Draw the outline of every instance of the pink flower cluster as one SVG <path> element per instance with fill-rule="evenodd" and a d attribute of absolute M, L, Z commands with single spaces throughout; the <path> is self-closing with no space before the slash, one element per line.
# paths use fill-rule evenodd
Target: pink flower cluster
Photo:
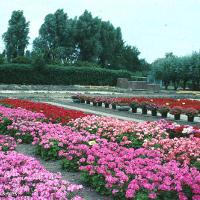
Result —
<path fill-rule="evenodd" d="M 14 138 L 6 135 L 0 135 L 0 151 L 11 151 L 15 149 L 16 147 L 16 143 Z"/>
<path fill-rule="evenodd" d="M 169 123 L 169 122 L 165 124 L 165 128 L 166 128 L 168 132 L 173 132 L 175 135 L 176 136 L 178 137 L 180 135 L 186 135 L 184 136 L 194 135 L 195 137 L 199 137 L 200 139 L 200 128 L 198 127 L 196 127 L 188 125 L 182 125 L 175 123 Z"/>
<path fill-rule="evenodd" d="M 21 154 L 14 152 L 7 153 L 7 154 L 0 152 L 0 199 L 19 199 L 17 200 L 28 199 L 38 200 L 47 199 L 59 199 L 57 200 L 64 199 L 71 199 L 75 200 L 77 199 L 81 200 L 82 198 L 76 195 L 77 191 L 83 187 L 80 185 L 75 185 L 61 179 L 61 176 L 62 175 L 48 172 L 38 161 L 30 157 L 25 156 Z"/>
<path fill-rule="evenodd" d="M 154 139 L 146 141 L 143 145 L 145 148 L 152 149 L 156 149 L 161 151 L 167 161 L 174 160 L 180 161 L 181 163 L 188 164 L 190 165 L 191 163 L 196 161 L 200 159 L 200 138 L 190 137 L 191 138 L 187 138 L 181 137 L 183 138 L 179 138 L 169 139 L 170 138 L 160 140 Z"/>
<path fill-rule="evenodd" d="M 86 156 L 78 161 L 81 163 L 80 170 L 88 171 L 91 176 L 97 174 L 101 174 L 105 179 L 106 187 L 111 189 L 114 194 L 118 192 L 127 185 L 128 185 L 125 192 L 126 199 L 134 199 L 136 192 L 145 189 L 149 193 L 149 198 L 156 199 L 156 197 L 160 191 L 175 191 L 179 197 L 180 200 L 186 200 L 187 198 L 184 192 L 184 186 L 188 186 L 192 191 L 194 200 L 198 200 L 200 197 L 200 174 L 196 168 L 190 168 L 187 166 L 182 166 L 177 162 L 173 160 L 162 165 L 162 155 L 158 151 L 154 150 L 147 150 L 142 148 L 135 150 L 132 148 L 128 149 L 123 147 L 119 147 L 116 143 L 105 142 L 105 140 L 102 144 L 94 145 L 86 152 Z"/>
<path fill-rule="evenodd" d="M 46 119 L 46 118 L 43 113 L 37 113 L 20 108 L 9 108 L 2 106 L 0 106 L 0 117 L 1 115 L 6 118 L 7 118 L 12 121 L 15 121 L 15 119 L 20 120 L 32 121 L 41 119 Z M 3 118 L 1 118 L 0 123 L 2 119 Z"/>
<path fill-rule="evenodd" d="M 114 142 L 118 136 L 120 136 L 126 133 L 131 136 L 131 135 L 135 134 L 138 138 L 138 139 L 142 140 L 149 137 L 162 138 L 168 137 L 169 134 L 167 133 L 165 129 L 166 125 L 166 121 L 162 120 L 160 121 L 150 122 L 146 122 L 136 123 L 138 122 L 125 121 L 113 118 L 96 116 L 92 115 L 93 116 L 88 116 L 81 118 L 79 118 L 70 122 L 69 121 L 69 125 L 73 127 L 77 130 L 79 131 L 81 130 L 85 130 L 107 139 Z M 122 138 L 123 142 L 120 144 L 125 145 L 129 144 L 132 142 L 126 137 Z"/>

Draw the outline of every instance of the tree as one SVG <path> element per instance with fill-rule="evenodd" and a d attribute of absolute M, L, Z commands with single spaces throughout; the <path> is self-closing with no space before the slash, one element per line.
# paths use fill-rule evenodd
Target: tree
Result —
<path fill-rule="evenodd" d="M 166 58 L 158 59 L 152 63 L 152 67 L 153 73 L 156 79 L 158 79 L 162 80 L 164 84 L 166 89 L 171 82 L 173 85 L 175 90 L 177 89 L 180 84 L 182 84 L 183 89 L 186 89 L 187 83 L 192 83 L 192 89 L 195 90 L 199 90 L 200 88 L 200 53 L 196 52 L 195 52 L 190 56 L 178 57 L 174 55 L 172 54 L 174 53 L 167 53 L 165 57 Z"/>
<path fill-rule="evenodd" d="M 2 54 L 0 54 L 0 64 L 3 64 L 5 59 L 4 55 Z"/>
<path fill-rule="evenodd" d="M 168 63 L 167 63 L 165 58 L 161 58 L 156 60 L 151 64 L 152 66 L 152 72 L 155 78 L 155 79 L 160 80 L 162 80 L 165 87 L 165 89 L 167 89 L 169 85 L 171 80 L 169 74 L 170 69 Z"/>
<path fill-rule="evenodd" d="M 123 51 L 123 58 L 122 63 L 123 61 L 123 66 L 125 66 L 127 70 L 132 71 L 140 71 L 140 65 L 141 65 L 140 61 L 138 57 L 140 53 L 136 47 L 133 47 L 129 45 L 125 45 L 127 46 L 124 46 Z"/>
<path fill-rule="evenodd" d="M 74 22 L 72 19 L 68 19 L 68 17 L 66 13 L 64 13 L 63 9 L 59 9 L 53 14 L 49 14 L 45 17 L 45 21 L 44 22 L 41 26 L 39 32 L 39 37 L 36 38 L 33 43 L 33 50 L 34 54 L 43 55 L 43 56 L 48 63 L 62 63 L 67 62 L 70 57 L 75 55 L 73 55 L 75 51 L 75 45 L 73 37 L 73 31 Z"/>
<path fill-rule="evenodd" d="M 101 51 L 99 54 L 99 64 L 103 66 L 108 66 L 110 63 L 111 58 L 113 55 L 113 47 L 115 36 L 115 30 L 113 26 L 110 22 L 106 22 L 102 21 L 101 23 L 100 34 L 100 38 L 99 38 L 101 45 L 102 50 Z"/>
<path fill-rule="evenodd" d="M 79 60 L 84 61 L 92 62 L 97 63 L 99 59 L 99 55 L 102 50 L 101 44 L 100 41 L 100 36 L 101 20 L 97 17 L 93 18 L 91 13 L 86 10 L 85 11 L 82 15 L 81 15 L 77 21 L 76 26 L 76 30 L 75 39 L 77 43 L 77 45 L 80 51 Z"/>
<path fill-rule="evenodd" d="M 116 30 L 112 24 L 108 21 L 108 22 L 103 21 L 101 22 L 100 35 L 100 41 L 102 50 L 101 51 L 99 55 L 99 63 L 100 65 L 108 67 L 108 66 L 112 67 L 111 64 L 114 59 L 113 57 L 115 56 L 114 54 L 115 48 L 114 48 L 116 44 L 117 38 L 116 39 L 117 33 L 116 35 Z"/>
<path fill-rule="evenodd" d="M 114 69 L 124 69 L 125 67 L 122 62 L 123 58 L 124 42 L 122 38 L 121 28 L 119 26 L 117 29 L 116 27 L 115 34 L 115 39 L 113 47 L 113 54 L 111 62 L 111 67 Z"/>
<path fill-rule="evenodd" d="M 191 75 L 192 84 L 192 88 L 195 90 L 199 90 L 200 88 L 200 53 L 194 52 L 191 57 L 192 61 L 190 69 L 192 76 Z"/>
<path fill-rule="evenodd" d="M 183 84 L 183 88 L 185 91 L 187 83 L 189 81 L 192 76 L 191 70 L 192 60 L 191 56 L 183 56 L 185 57 L 180 57 L 180 79 L 182 80 Z"/>
<path fill-rule="evenodd" d="M 140 59 L 140 62 L 139 71 L 143 71 L 146 72 L 151 70 L 151 65 L 144 59 Z"/>
<path fill-rule="evenodd" d="M 11 18 L 9 21 L 8 30 L 3 35 L 3 39 L 5 44 L 6 54 L 8 61 L 10 61 L 14 58 L 18 57 L 19 56 L 24 56 L 24 53 L 25 49 L 29 43 L 28 41 L 29 39 L 28 35 L 29 31 L 29 22 L 26 22 L 26 20 L 23 14 L 23 11 L 13 11 Z"/>
<path fill-rule="evenodd" d="M 138 57 L 140 53 L 137 48 L 129 45 L 126 45 L 122 38 L 122 33 L 120 27 L 115 28 L 109 21 L 107 22 L 103 21 L 97 17 L 93 17 L 91 13 L 86 10 L 84 12 L 79 18 L 69 19 L 66 13 L 61 8 L 53 14 L 48 14 L 45 19 L 39 31 L 39 36 L 33 41 L 33 49 L 32 56 L 38 55 L 42 56 L 48 63 L 55 64 L 89 63 L 102 66 L 113 69 L 126 69 L 132 71 L 141 70 L 148 68 L 148 65 L 145 60 L 140 60 Z"/>

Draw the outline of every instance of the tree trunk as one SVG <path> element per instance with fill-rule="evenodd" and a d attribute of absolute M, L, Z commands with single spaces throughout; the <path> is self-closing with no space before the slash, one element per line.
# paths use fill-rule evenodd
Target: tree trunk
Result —
<path fill-rule="evenodd" d="M 179 85 L 179 82 L 177 81 L 173 81 L 174 89 L 174 90 L 178 90 L 177 89 Z"/>
<path fill-rule="evenodd" d="M 187 80 L 184 80 L 183 83 L 183 90 L 187 89 L 186 88 Z"/>

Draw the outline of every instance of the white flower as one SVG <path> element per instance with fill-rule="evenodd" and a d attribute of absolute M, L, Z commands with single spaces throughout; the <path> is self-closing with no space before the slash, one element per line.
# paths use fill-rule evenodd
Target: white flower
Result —
<path fill-rule="evenodd" d="M 182 132 L 184 134 L 188 134 L 192 133 L 193 129 L 192 127 L 186 127 L 188 128 L 184 128 Z"/>

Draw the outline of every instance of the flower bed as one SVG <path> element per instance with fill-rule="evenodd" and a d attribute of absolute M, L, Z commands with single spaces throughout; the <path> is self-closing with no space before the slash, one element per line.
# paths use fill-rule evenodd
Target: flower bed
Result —
<path fill-rule="evenodd" d="M 98 191 L 104 194 L 113 194 L 118 199 L 159 199 L 174 200 L 179 199 L 184 200 L 188 199 L 199 200 L 200 196 L 200 172 L 198 171 L 200 164 L 199 160 L 200 150 L 200 140 L 199 135 L 200 131 L 197 127 L 176 125 L 176 123 L 171 123 L 163 120 L 155 122 L 144 122 L 140 123 L 124 121 L 106 117 L 98 117 L 93 115 L 73 120 L 68 123 L 71 127 L 36 120 L 22 119 L 21 116 L 16 116 L 10 124 L 4 124 L 3 119 L 1 123 L 6 126 L 7 132 L 17 139 L 22 139 L 26 136 L 30 136 L 30 142 L 37 146 L 38 154 L 45 159 L 62 159 L 62 167 L 68 170 L 81 170 L 83 179 Z M 12 112 L 11 108 L 8 112 Z"/>
<path fill-rule="evenodd" d="M 6 135 L 0 135 L 0 151 L 5 151 L 5 152 L 14 150 L 16 147 L 16 143 L 14 138 Z"/>
<path fill-rule="evenodd" d="M 93 134 L 95 134 L 101 137 L 101 138 L 105 138 L 113 142 L 118 142 L 120 145 L 130 147 L 138 148 L 142 146 L 144 140 L 153 137 L 158 138 L 167 137 L 168 134 L 162 126 L 164 125 L 160 122 L 144 122 L 140 123 L 128 121 L 124 121 L 113 118 L 96 116 L 91 116 L 85 117 L 78 119 L 74 120 L 70 122 L 69 121 L 69 125 L 73 127 L 77 130 L 79 131 L 84 130 L 88 131 Z"/>
<path fill-rule="evenodd" d="M 172 139 L 175 137 L 188 137 L 192 135 L 196 137 L 200 137 L 200 128 L 187 125 L 179 125 L 176 123 L 169 122 L 162 120 L 151 122 L 135 122 L 119 120 L 114 118 L 94 116 L 92 116 L 87 116 L 79 119 L 73 120 L 67 124 L 73 127 L 78 131 L 83 130 L 89 131 L 91 133 L 107 139 L 110 141 L 117 142 L 122 145 L 126 145 L 129 147 L 138 147 L 136 142 L 142 141 L 153 138 L 158 139 L 163 139 L 168 138 Z"/>
<path fill-rule="evenodd" d="M 44 103 L 34 102 L 26 100 L 12 99 L 2 99 L 1 101 L 0 99 L 0 103 L 8 105 L 10 105 L 16 108 L 20 107 L 29 110 L 40 113 L 43 113 L 45 116 L 46 117 L 53 122 L 59 123 L 60 121 L 63 125 L 64 124 L 73 119 L 79 118 L 88 115 L 80 111 L 71 110 L 67 110 L 61 107 L 56 106 Z"/>
<path fill-rule="evenodd" d="M 160 154 L 156 151 L 141 149 L 136 150 L 119 147 L 111 143 L 104 143 L 100 145 L 93 145 L 91 149 L 87 151 L 86 156 L 78 161 L 81 163 L 80 170 L 83 170 L 84 174 L 83 175 L 85 180 L 90 183 L 94 187 L 98 186 L 100 191 L 106 192 L 104 186 L 105 185 L 107 190 L 109 190 L 119 199 L 170 199 L 199 199 L 200 191 L 199 172 L 194 168 L 189 168 L 186 166 L 181 166 L 177 161 L 172 161 L 162 164 L 162 159 Z M 189 193 L 186 192 L 188 188 Z"/>
<path fill-rule="evenodd" d="M 100 192 L 104 194 L 108 194 L 112 193 L 116 195 L 120 198 L 126 196 L 126 198 L 133 198 L 137 195 L 142 195 L 145 190 L 145 195 L 150 196 L 154 196 L 158 195 L 162 199 L 167 194 L 173 196 L 185 196 L 186 191 L 184 187 L 191 188 L 190 197 L 200 194 L 194 188 L 200 186 L 200 184 L 196 178 L 200 175 L 198 171 L 194 168 L 189 169 L 186 165 L 182 166 L 177 162 L 172 159 L 169 163 L 162 164 L 165 159 L 163 155 L 160 151 L 150 150 L 139 148 L 137 151 L 132 148 L 126 148 L 115 143 L 104 140 L 95 135 L 91 135 L 86 132 L 75 132 L 66 127 L 65 131 L 61 132 L 61 133 L 53 131 L 50 135 L 46 134 L 41 136 L 40 141 L 36 142 L 37 145 L 38 143 L 40 155 L 47 159 L 58 158 L 64 158 L 63 167 L 69 170 L 76 170 L 80 169 L 83 173 L 84 180 L 89 183 Z M 138 189 L 134 192 L 131 190 L 134 179 L 138 184 Z M 167 180 L 165 184 L 164 179 L 170 177 L 171 182 L 169 187 Z M 153 176 L 157 177 L 161 176 L 159 180 L 152 181 Z M 185 180 L 177 178 L 186 174 Z M 181 192 L 175 187 L 181 187 Z M 142 179 L 132 178 L 138 176 Z M 151 170 L 155 168 L 155 172 Z M 162 193 L 159 192 L 162 188 Z"/>
<path fill-rule="evenodd" d="M 61 179 L 61 175 L 57 173 L 58 174 L 48 172 L 38 161 L 30 157 L 14 152 L 7 153 L 7 154 L 0 152 L 0 199 L 56 199 L 54 200 L 66 199 L 81 200 L 82 198 L 76 195 L 77 191 L 83 187 L 80 185 L 70 184 L 70 183 Z"/>
<path fill-rule="evenodd" d="M 0 123 L 2 119 L 1 115 L 2 116 L 10 120 L 16 120 L 14 119 L 23 120 L 29 121 L 42 120 L 46 120 L 46 118 L 44 114 L 42 113 L 36 113 L 22 108 L 18 108 L 14 109 L 15 108 L 9 108 L 2 106 L 0 106 Z"/>
<path fill-rule="evenodd" d="M 153 139 L 145 142 L 143 146 L 148 149 L 156 149 L 160 151 L 164 156 L 166 161 L 175 160 L 185 164 L 192 165 L 198 163 L 200 164 L 200 139 L 198 138 L 191 137 L 189 138 L 185 138 L 163 139 L 161 140 Z"/>

